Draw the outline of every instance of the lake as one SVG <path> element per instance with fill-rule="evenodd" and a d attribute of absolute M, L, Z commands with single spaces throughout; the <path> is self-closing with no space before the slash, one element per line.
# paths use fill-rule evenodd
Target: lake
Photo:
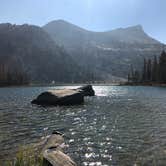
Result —
<path fill-rule="evenodd" d="M 17 148 L 23 145 L 37 141 L 43 136 L 51 133 L 52 130 L 57 130 L 65 134 L 65 138 L 66 142 L 69 146 L 68 153 L 78 165 L 85 166 L 112 166 L 143 165 L 165 165 L 166 161 L 166 88 L 160 87 L 126 86 L 94 86 L 96 93 L 96 97 L 86 97 L 84 105 L 76 106 L 52 107 L 42 107 L 30 104 L 31 100 L 35 98 L 39 93 L 49 89 L 65 88 L 61 86 L 55 87 L 31 87 L 9 88 L 0 88 L 0 161 L 2 161 L 12 157 Z M 48 127 L 48 130 L 43 130 Z"/>

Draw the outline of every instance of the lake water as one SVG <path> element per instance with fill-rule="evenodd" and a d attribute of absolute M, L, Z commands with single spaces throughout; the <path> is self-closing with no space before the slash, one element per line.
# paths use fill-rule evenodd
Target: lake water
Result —
<path fill-rule="evenodd" d="M 30 101 L 36 97 L 40 92 L 50 89 L 65 88 L 63 87 L 32 87 L 10 88 L 0 88 L 0 159 L 1 161 L 12 156 L 18 147 L 25 144 L 38 141 L 43 135 L 51 133 L 52 130 L 57 130 L 65 133 L 65 139 L 67 144 L 69 144 L 68 154 L 74 159 L 78 165 L 91 166 L 118 166 L 147 165 L 166 165 L 166 88 L 155 87 L 113 86 L 94 86 L 97 96 L 86 98 L 84 105 L 77 106 L 55 107 L 41 107 L 30 104 Z M 42 130 L 48 127 L 47 131 Z"/>

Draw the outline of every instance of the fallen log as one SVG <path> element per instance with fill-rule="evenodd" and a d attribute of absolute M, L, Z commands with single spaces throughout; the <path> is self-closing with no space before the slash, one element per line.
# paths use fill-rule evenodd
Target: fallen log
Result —
<path fill-rule="evenodd" d="M 52 132 L 54 133 L 46 137 L 39 143 L 34 146 L 39 150 L 37 151 L 41 151 L 43 158 L 43 166 L 77 166 L 75 162 L 67 155 L 63 152 L 64 147 L 65 147 L 63 135 L 58 132 Z"/>

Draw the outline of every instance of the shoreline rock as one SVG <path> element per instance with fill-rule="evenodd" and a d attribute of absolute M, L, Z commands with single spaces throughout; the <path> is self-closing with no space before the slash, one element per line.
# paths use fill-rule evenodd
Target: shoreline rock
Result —
<path fill-rule="evenodd" d="M 52 90 L 41 93 L 38 97 L 31 102 L 33 104 L 42 105 L 44 106 L 51 105 L 55 106 L 60 105 L 79 105 L 84 103 L 84 96 L 93 96 L 95 95 L 95 91 L 93 90 L 92 85 L 88 85 L 81 87 L 77 89 L 66 89 Z"/>

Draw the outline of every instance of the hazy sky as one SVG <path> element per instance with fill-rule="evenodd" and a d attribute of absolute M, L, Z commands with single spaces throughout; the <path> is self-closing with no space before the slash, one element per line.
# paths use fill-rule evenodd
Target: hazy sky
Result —
<path fill-rule="evenodd" d="M 153 37 L 161 41 L 166 43 L 166 0 L 0 0 L 0 22 L 2 23 L 7 22 L 19 24 L 27 23 L 32 24 L 39 25 L 43 25 L 50 21 L 59 19 L 63 19 L 70 22 L 85 28 L 89 30 L 100 31 L 110 30 L 121 27 L 126 27 L 134 25 L 141 24 L 146 32 Z"/>

